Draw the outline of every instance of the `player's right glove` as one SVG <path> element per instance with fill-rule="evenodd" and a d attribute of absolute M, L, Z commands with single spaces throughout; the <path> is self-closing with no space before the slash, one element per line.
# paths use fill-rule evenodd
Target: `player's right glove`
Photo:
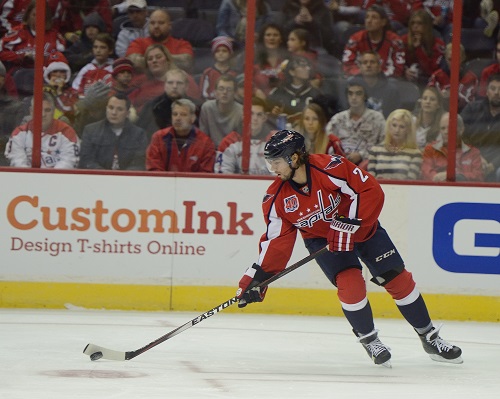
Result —
<path fill-rule="evenodd" d="M 265 272 L 262 270 L 261 266 L 254 263 L 251 267 L 248 268 L 239 283 L 239 287 L 236 294 L 238 301 L 238 307 L 243 308 L 248 304 L 254 302 L 262 302 L 266 294 L 268 287 L 257 287 L 257 285 L 273 276 L 273 274 Z"/>
<path fill-rule="evenodd" d="M 333 252 L 352 251 L 354 250 L 354 234 L 359 228 L 361 224 L 361 219 L 352 219 L 336 215 L 332 222 L 327 236 L 327 240 L 329 244 L 329 250 Z"/>

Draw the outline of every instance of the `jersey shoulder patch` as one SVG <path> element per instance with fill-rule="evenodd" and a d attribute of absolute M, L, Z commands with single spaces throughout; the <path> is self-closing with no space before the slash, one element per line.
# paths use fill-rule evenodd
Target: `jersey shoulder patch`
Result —
<path fill-rule="evenodd" d="M 336 155 L 332 155 L 330 160 L 328 164 L 324 167 L 324 170 L 328 170 L 333 169 L 337 167 L 343 163 L 342 158 L 341 156 Z"/>

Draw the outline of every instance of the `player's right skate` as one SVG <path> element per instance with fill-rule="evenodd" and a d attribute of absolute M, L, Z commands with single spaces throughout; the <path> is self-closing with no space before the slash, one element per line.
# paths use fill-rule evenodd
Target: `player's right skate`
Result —
<path fill-rule="evenodd" d="M 390 348 L 382 343 L 378 337 L 378 330 L 375 329 L 371 332 L 365 335 L 360 335 L 354 331 L 354 332 L 358 337 L 358 341 L 362 344 L 366 351 L 369 357 L 373 360 L 376 365 L 382 365 L 386 367 L 391 368 L 392 366 L 390 361 L 391 357 Z"/>
<path fill-rule="evenodd" d="M 461 357 L 462 352 L 460 348 L 451 344 L 444 340 L 439 335 L 439 331 L 443 325 L 439 325 L 438 327 L 434 327 L 426 334 L 419 335 L 424 349 L 429 355 L 432 360 L 440 362 L 454 363 L 457 364 L 463 363 L 463 359 Z"/>

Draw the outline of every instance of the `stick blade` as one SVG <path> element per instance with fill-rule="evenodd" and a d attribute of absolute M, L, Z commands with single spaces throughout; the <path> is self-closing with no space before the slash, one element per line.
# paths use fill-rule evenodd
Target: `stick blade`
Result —
<path fill-rule="evenodd" d="M 101 352 L 102 356 L 98 358 L 108 359 L 107 360 L 123 361 L 127 360 L 126 357 L 126 352 L 117 351 L 108 349 L 100 346 L 89 343 L 84 349 L 83 352 L 85 354 L 92 357 L 92 355 Z M 97 360 L 99 359 L 94 359 Z"/>

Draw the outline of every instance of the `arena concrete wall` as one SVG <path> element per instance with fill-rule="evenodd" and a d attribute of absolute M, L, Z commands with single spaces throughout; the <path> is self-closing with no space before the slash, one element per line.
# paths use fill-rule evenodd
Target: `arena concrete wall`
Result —
<path fill-rule="evenodd" d="M 270 182 L 269 178 L 222 178 L 214 176 L 183 175 L 52 173 L 12 170 L 0 171 L 0 307 L 205 311 L 233 297 L 241 274 L 257 259 L 258 241 L 265 228 L 261 212 L 261 200 Z M 435 319 L 500 321 L 500 187 L 471 187 L 455 185 L 418 185 L 382 184 L 387 200 L 380 221 L 389 232 L 422 292 Z M 264 302 L 240 310 L 236 308 L 227 311 L 323 315 L 342 315 L 335 288 L 331 286 L 315 263 L 311 262 L 272 284 Z M 400 317 L 392 298 L 378 287 L 368 281 L 369 296 L 376 317 Z M 299 236 L 290 264 L 308 255 Z"/>

